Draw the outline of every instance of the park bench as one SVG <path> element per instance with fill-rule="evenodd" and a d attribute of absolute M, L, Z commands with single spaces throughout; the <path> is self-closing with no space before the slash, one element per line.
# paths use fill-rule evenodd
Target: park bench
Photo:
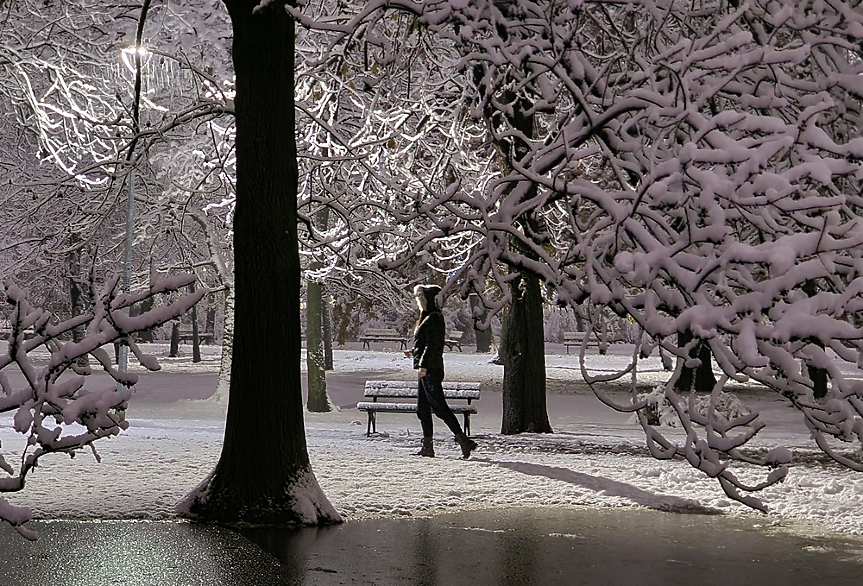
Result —
<path fill-rule="evenodd" d="M 457 330 L 450 334 L 445 340 L 445 344 L 450 351 L 452 351 L 454 347 L 458 347 L 459 352 L 462 352 L 462 339 L 464 335 L 464 331 Z"/>
<path fill-rule="evenodd" d="M 364 349 L 370 349 L 370 342 L 398 342 L 402 350 L 407 349 L 407 339 L 396 330 L 391 328 L 370 328 L 358 337 L 360 342 L 361 340 Z"/>
<path fill-rule="evenodd" d="M 181 344 L 186 341 L 190 342 L 193 341 L 193 332 L 192 328 L 179 328 L 179 335 L 178 339 Z M 214 344 L 214 334 L 211 332 L 203 332 L 199 331 L 198 336 L 200 343 L 205 344 Z"/>
<path fill-rule="evenodd" d="M 588 336 L 589 332 L 579 332 L 564 332 L 564 344 L 566 348 L 566 353 L 569 354 L 569 350 L 571 346 L 581 347 L 586 336 Z M 594 336 L 590 336 L 588 339 L 588 347 L 593 346 L 598 348 L 598 339 Z"/>
<path fill-rule="evenodd" d="M 372 401 L 358 402 L 357 410 L 368 412 L 367 437 L 376 432 L 376 416 L 378 412 L 417 413 L 416 399 L 418 394 L 417 381 L 406 382 L 398 381 L 380 381 L 370 380 L 365 382 L 364 396 Z M 481 383 L 463 382 L 443 382 L 444 395 L 449 400 L 466 400 L 464 404 L 449 404 L 454 413 L 463 415 L 465 435 L 470 435 L 470 415 L 477 413 L 476 406 L 470 403 L 480 398 Z M 389 399 L 399 399 L 399 401 L 389 401 Z M 388 399 L 388 401 L 379 401 L 379 399 Z"/>
<path fill-rule="evenodd" d="M 12 328 L 4 329 L 6 328 L 0 328 L 0 341 L 4 340 L 8 340 L 12 333 Z M 24 340 L 30 340 L 36 336 L 36 335 L 32 328 L 29 328 L 24 331 Z"/>

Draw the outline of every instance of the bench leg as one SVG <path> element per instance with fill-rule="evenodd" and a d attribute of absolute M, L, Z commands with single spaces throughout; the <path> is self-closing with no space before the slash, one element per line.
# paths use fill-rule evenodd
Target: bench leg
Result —
<path fill-rule="evenodd" d="M 370 410 L 366 413 L 368 414 L 367 435 L 368 438 L 372 433 L 376 433 L 376 418 L 375 416 L 377 412 Z"/>
<path fill-rule="evenodd" d="M 470 415 L 469 413 L 465 413 L 463 414 L 464 424 L 464 431 L 465 435 L 469 437 L 471 436 L 470 425 Z"/>
<path fill-rule="evenodd" d="M 369 341 L 363 341 L 363 344 L 362 349 L 370 349 Z"/>

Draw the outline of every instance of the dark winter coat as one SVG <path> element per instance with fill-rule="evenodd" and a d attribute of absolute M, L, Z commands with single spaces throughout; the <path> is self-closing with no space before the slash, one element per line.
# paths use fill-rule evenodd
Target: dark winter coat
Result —
<path fill-rule="evenodd" d="M 413 364 L 414 369 L 426 368 L 428 370 L 434 370 L 442 373 L 444 369 L 443 355 L 445 338 L 445 323 L 441 311 L 433 311 L 424 315 L 414 335 Z"/>

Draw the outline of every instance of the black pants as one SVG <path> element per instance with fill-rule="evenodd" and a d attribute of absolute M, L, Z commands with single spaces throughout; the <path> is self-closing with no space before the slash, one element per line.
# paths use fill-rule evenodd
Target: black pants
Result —
<path fill-rule="evenodd" d="M 424 378 L 418 378 L 418 410 L 417 415 L 420 421 L 424 437 L 429 438 L 433 436 L 433 428 L 432 413 L 441 419 L 449 428 L 453 434 L 459 434 L 463 432 L 455 415 L 446 402 L 442 387 L 443 377 L 443 372 L 433 370 L 429 370 Z"/>

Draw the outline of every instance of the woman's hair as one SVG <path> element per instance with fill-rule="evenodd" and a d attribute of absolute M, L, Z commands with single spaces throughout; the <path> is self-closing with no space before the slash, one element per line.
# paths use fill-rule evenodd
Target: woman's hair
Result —
<path fill-rule="evenodd" d="M 441 288 L 436 285 L 417 285 L 414 289 L 414 295 L 420 304 L 421 312 L 415 330 L 417 331 L 422 321 L 428 314 L 436 311 L 440 311 L 440 307 L 438 303 L 438 296 L 441 292 Z"/>
<path fill-rule="evenodd" d="M 441 288 L 436 285 L 417 285 L 414 289 L 414 296 L 423 304 L 423 313 L 426 313 L 440 310 L 438 303 L 438 296 L 441 292 Z"/>

